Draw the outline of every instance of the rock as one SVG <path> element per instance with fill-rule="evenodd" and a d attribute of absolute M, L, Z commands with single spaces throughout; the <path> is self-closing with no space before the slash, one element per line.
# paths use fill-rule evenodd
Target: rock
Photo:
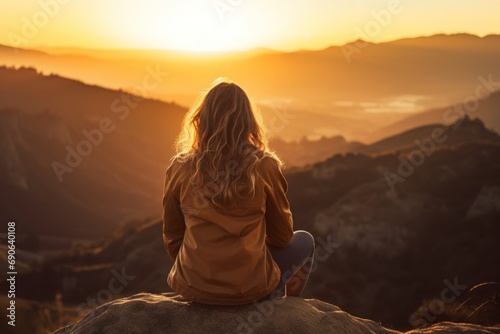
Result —
<path fill-rule="evenodd" d="M 411 330 L 413 331 L 406 332 L 406 334 L 442 334 L 463 333 L 461 334 L 470 333 L 479 334 L 500 333 L 500 327 L 484 327 L 479 325 L 460 323 L 442 322 L 426 328 Z"/>
<path fill-rule="evenodd" d="M 55 334 L 132 333 L 269 333 L 367 333 L 396 334 L 400 332 L 385 328 L 373 321 L 355 317 L 330 304 L 314 299 L 305 299 L 294 297 L 264 301 L 257 303 L 238 306 L 210 306 L 191 302 L 173 293 L 156 294 L 141 293 L 130 297 L 118 299 L 98 307 L 78 322 L 58 330 Z M 468 324 L 440 323 L 425 329 L 411 331 L 407 334 L 428 333 L 500 333 L 500 327 L 484 327 Z"/>

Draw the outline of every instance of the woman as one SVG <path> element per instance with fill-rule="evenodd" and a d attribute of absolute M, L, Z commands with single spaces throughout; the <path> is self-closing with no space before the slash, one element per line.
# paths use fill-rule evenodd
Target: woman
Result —
<path fill-rule="evenodd" d="M 286 197 L 287 183 L 281 172 L 282 163 L 274 153 L 269 150 L 260 117 L 244 91 L 237 85 L 228 81 L 216 81 L 210 90 L 202 96 L 186 116 L 176 146 L 177 152 L 166 172 L 165 191 L 163 199 L 163 239 L 165 247 L 174 262 L 167 280 L 173 290 L 190 300 L 206 304 L 233 305 L 249 303 L 265 298 L 284 295 L 293 296 L 300 296 L 306 284 L 313 263 L 314 249 L 314 239 L 307 231 L 293 231 L 293 222 L 288 201 Z"/>

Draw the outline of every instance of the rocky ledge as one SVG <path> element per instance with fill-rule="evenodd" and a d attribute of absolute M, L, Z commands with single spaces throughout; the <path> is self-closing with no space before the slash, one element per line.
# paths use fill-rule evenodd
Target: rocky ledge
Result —
<path fill-rule="evenodd" d="M 239 306 L 213 306 L 194 303 L 172 293 L 158 294 L 141 293 L 130 297 L 118 299 L 98 307 L 74 324 L 59 329 L 55 334 L 132 333 L 293 333 L 354 333 L 358 334 L 366 333 L 395 334 L 400 332 L 385 328 L 373 321 L 352 316 L 333 305 L 314 299 L 291 297 L 262 301 L 258 303 Z M 470 324 L 442 322 L 429 327 L 406 332 L 407 334 L 428 333 L 500 333 L 500 327 L 486 327 Z"/>

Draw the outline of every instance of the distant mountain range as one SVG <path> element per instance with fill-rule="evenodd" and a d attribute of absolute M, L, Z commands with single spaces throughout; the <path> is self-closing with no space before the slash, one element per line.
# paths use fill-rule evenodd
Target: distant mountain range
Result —
<path fill-rule="evenodd" d="M 164 83 L 147 95 L 167 101 L 175 101 L 185 106 L 191 105 L 197 93 L 218 76 L 227 76 L 242 84 L 262 107 L 269 124 L 276 110 L 285 107 L 296 116 L 277 135 L 288 140 L 297 140 L 305 136 L 325 136 L 344 135 L 347 139 L 370 143 L 418 126 L 433 123 L 454 122 L 438 119 L 439 115 L 429 119 L 404 119 L 416 112 L 445 107 L 474 96 L 479 77 L 490 78 L 497 84 L 500 80 L 500 35 L 490 35 L 482 38 L 464 34 L 412 38 L 377 44 L 364 43 L 362 48 L 356 43 L 314 51 L 301 51 L 289 53 L 260 51 L 246 54 L 234 54 L 211 56 L 181 54 L 164 51 L 139 51 L 130 50 L 122 52 L 103 51 L 97 52 L 70 50 L 66 53 L 59 50 L 41 52 L 0 47 L 0 64 L 20 66 L 32 66 L 47 74 L 51 73 L 114 89 L 131 90 L 141 82 L 148 67 L 156 67 L 169 74 Z M 488 126 L 499 130 L 498 117 L 490 119 L 482 117 Z M 358 52 L 346 59 L 346 50 L 357 46 Z M 394 127 L 390 124 L 400 121 Z M 492 89 L 499 90 L 498 84 Z"/>

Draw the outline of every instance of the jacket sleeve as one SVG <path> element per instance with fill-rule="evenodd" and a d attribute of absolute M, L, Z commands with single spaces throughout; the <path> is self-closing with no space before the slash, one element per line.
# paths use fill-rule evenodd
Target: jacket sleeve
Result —
<path fill-rule="evenodd" d="M 266 244 L 277 247 L 284 247 L 289 244 L 293 237 L 293 219 L 286 193 L 288 188 L 287 182 L 283 175 L 277 162 L 272 158 L 263 158 L 266 160 L 265 165 L 264 177 L 266 185 L 266 211 L 265 215 L 266 221 Z"/>
<path fill-rule="evenodd" d="M 183 214 L 181 210 L 179 201 L 180 189 L 178 185 L 177 178 L 173 171 L 175 167 L 171 164 L 166 172 L 163 202 L 163 228 L 162 230 L 164 246 L 171 258 L 175 261 L 176 258 L 183 241 L 185 229 L 185 223 Z"/>

